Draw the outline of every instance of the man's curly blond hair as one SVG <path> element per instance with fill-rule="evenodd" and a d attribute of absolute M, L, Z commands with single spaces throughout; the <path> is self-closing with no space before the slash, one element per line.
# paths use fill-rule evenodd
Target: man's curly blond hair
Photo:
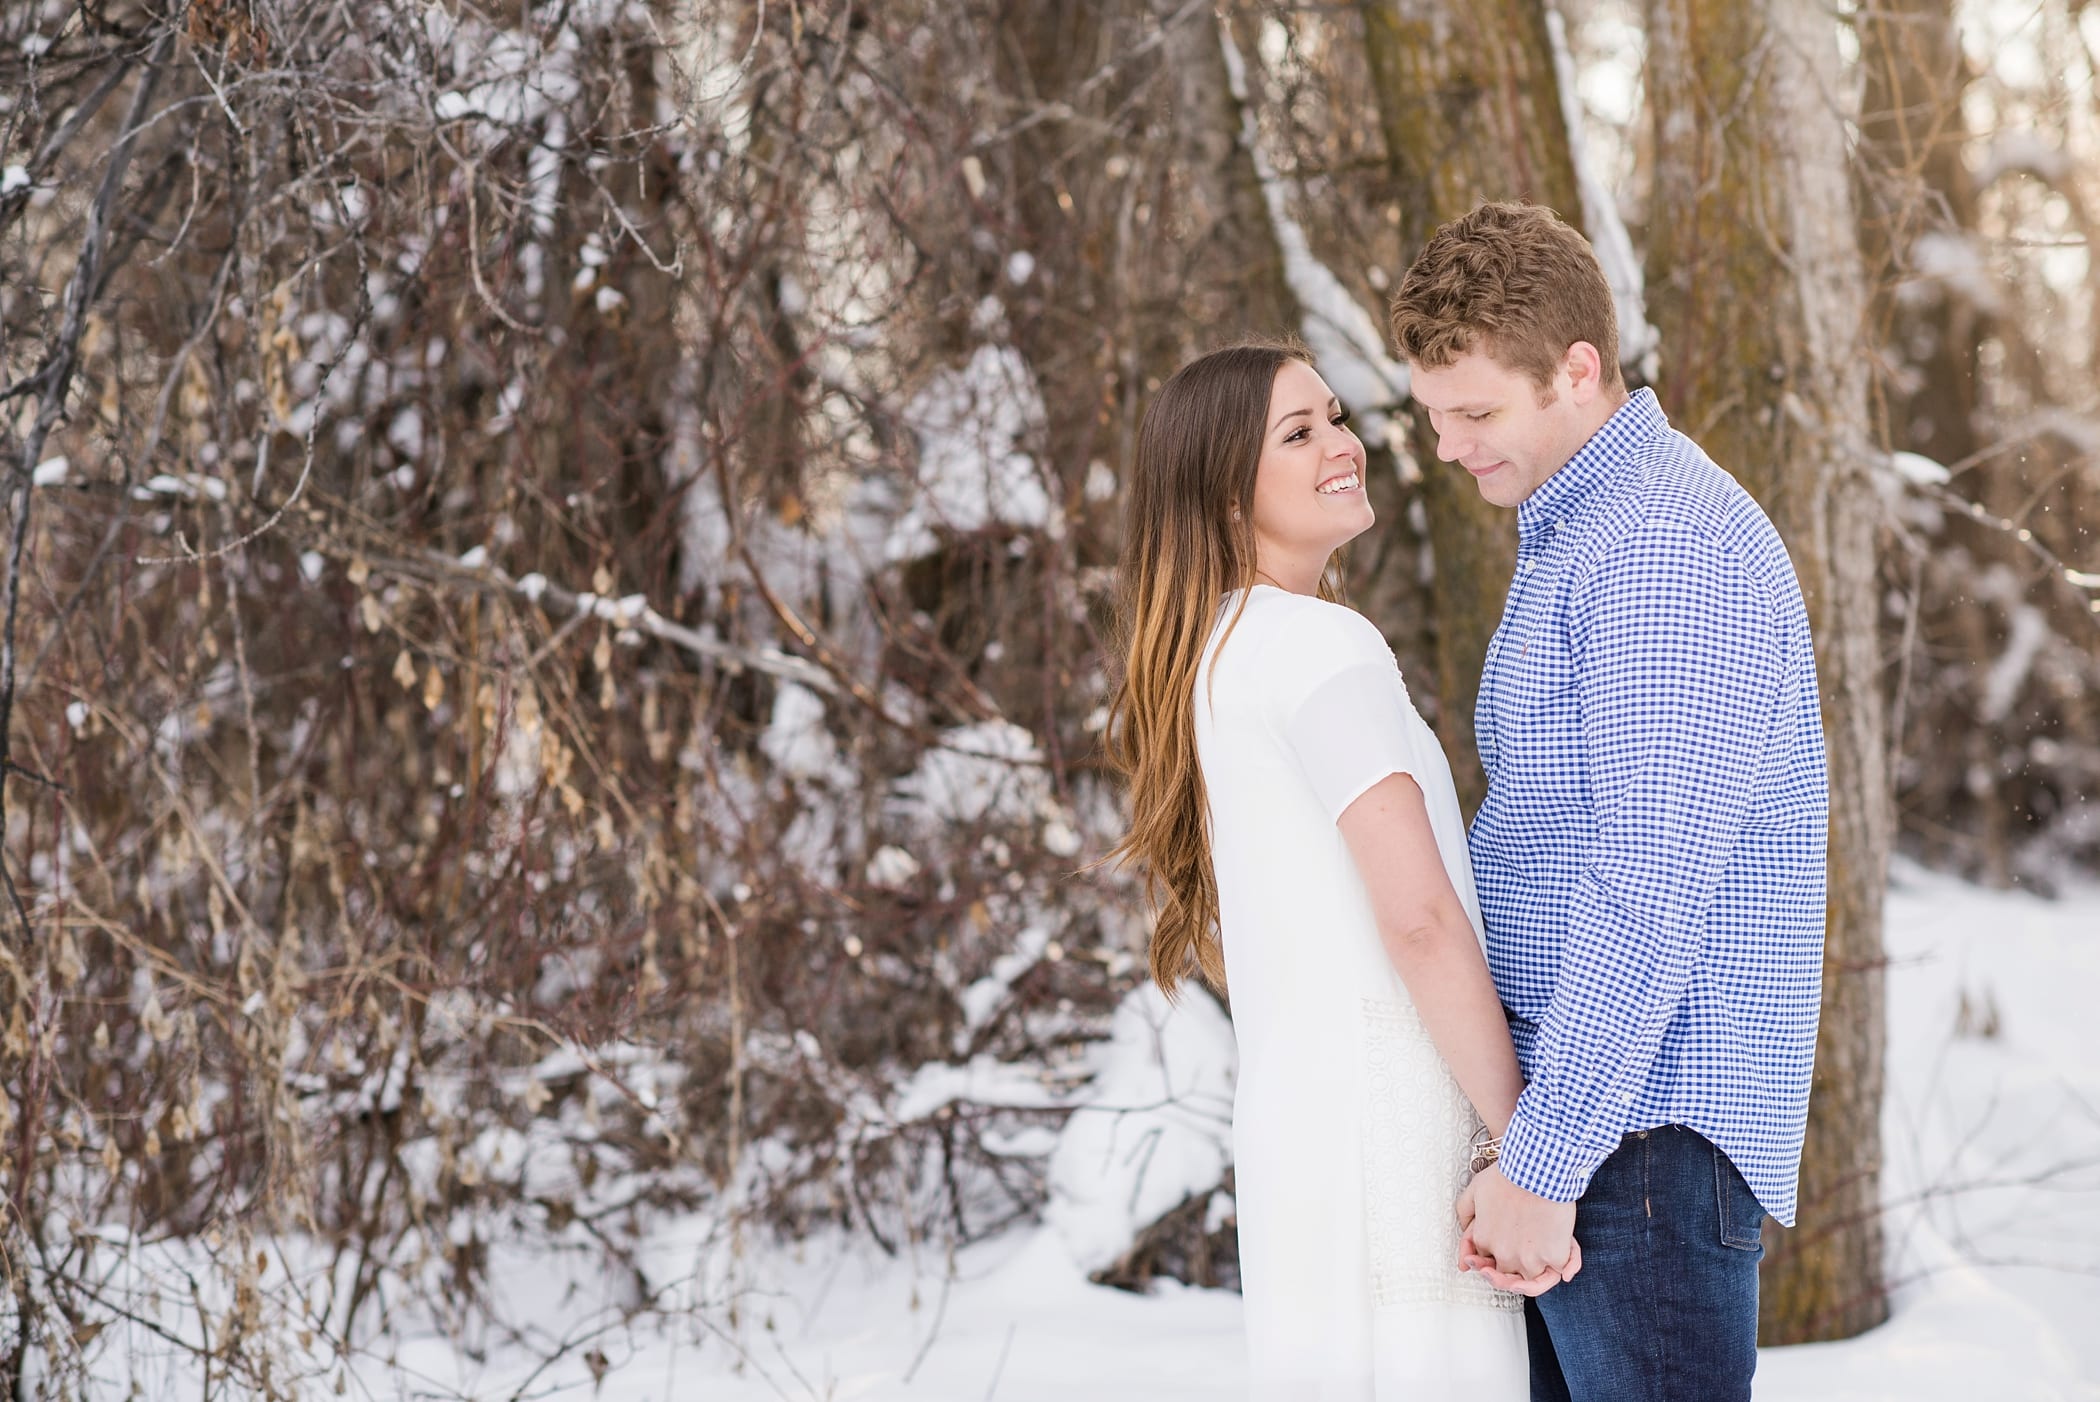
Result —
<path fill-rule="evenodd" d="M 1484 204 L 1438 228 L 1402 279 L 1391 308 L 1391 329 L 1399 353 L 1414 366 L 1439 370 L 1467 352 L 1482 351 L 1506 368 L 1526 374 L 1544 394 L 1572 345 L 1586 340 L 1600 352 L 1605 386 L 1621 388 L 1616 317 L 1612 293 L 1588 240 L 1544 206 L 1503 202 Z"/>

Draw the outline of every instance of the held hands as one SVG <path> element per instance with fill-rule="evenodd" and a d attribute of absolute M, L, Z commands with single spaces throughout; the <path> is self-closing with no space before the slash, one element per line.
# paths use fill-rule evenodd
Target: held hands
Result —
<path fill-rule="evenodd" d="M 1505 1179 L 1497 1165 L 1490 1165 L 1474 1177 L 1458 1199 L 1457 1215 L 1462 1234 L 1458 1260 L 1459 1269 L 1479 1272 L 1495 1288 L 1534 1297 L 1575 1276 L 1581 1268 L 1580 1248 L 1573 1238 L 1575 1205 L 1541 1198 Z"/>

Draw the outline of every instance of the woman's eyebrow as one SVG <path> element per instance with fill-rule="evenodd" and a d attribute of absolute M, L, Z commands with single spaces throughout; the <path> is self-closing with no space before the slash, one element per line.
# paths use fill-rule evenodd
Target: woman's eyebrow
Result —
<path fill-rule="evenodd" d="M 1313 411 L 1309 408 L 1302 408 L 1283 415 L 1272 425 L 1272 429 L 1278 427 L 1294 418 L 1302 416 L 1310 416 Z M 1329 407 L 1337 409 L 1341 406 L 1338 397 L 1330 396 Z"/>

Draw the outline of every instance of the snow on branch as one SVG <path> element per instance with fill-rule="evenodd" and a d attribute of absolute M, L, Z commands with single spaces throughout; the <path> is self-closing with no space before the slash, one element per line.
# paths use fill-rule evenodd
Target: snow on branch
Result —
<path fill-rule="evenodd" d="M 1109 1038 L 1089 1049 L 1093 1079 L 1080 1105 L 1067 1121 L 1050 1160 L 1048 1220 L 1082 1269 L 1091 1274 L 1118 1261 L 1145 1228 L 1189 1199 L 1217 1187 L 1231 1163 L 1231 1111 L 1237 1054 L 1230 1021 L 1207 993 L 1194 990 L 1173 1004 L 1148 980 L 1126 995 L 1114 1016 Z"/>
<path fill-rule="evenodd" d="M 1255 167 L 1291 290 L 1302 310 L 1301 334 L 1337 396 L 1360 415 L 1366 440 L 1392 442 L 1395 432 L 1389 415 L 1410 398 L 1407 367 L 1388 356 L 1379 327 L 1339 279 L 1312 251 L 1304 229 L 1290 212 L 1287 183 L 1275 170 L 1262 150 L 1243 59 L 1226 25 L 1219 24 L 1218 31 L 1231 89 L 1241 111 L 1241 141 Z"/>
<path fill-rule="evenodd" d="M 2057 142 L 2033 130 L 2000 133 L 1989 144 L 1974 174 L 1977 189 L 1986 189 L 2007 174 L 2027 174 L 2052 184 L 2065 179 L 2073 169 L 2070 157 Z"/>
<path fill-rule="evenodd" d="M 1584 227 L 1613 292 L 1619 332 L 1619 357 L 1622 367 L 1638 370 L 1646 379 L 1654 377 L 1652 358 L 1659 348 L 1659 333 L 1646 316 L 1644 274 L 1613 194 L 1604 185 L 1587 158 L 1582 110 L 1576 87 L 1576 75 L 1564 19 L 1557 6 L 1548 5 L 1547 18 L 1568 146 L 1577 177 Z"/>
<path fill-rule="evenodd" d="M 839 681 L 823 668 L 775 648 L 740 646 L 666 618 L 639 595 L 613 598 L 567 589 L 534 572 L 515 579 L 486 561 L 486 552 L 478 548 L 459 558 L 434 550 L 399 559 L 366 558 L 367 565 L 375 571 L 445 581 L 500 594 L 569 618 L 571 626 L 596 618 L 618 629 L 631 629 L 722 665 L 761 672 L 829 696 L 842 691 Z"/>

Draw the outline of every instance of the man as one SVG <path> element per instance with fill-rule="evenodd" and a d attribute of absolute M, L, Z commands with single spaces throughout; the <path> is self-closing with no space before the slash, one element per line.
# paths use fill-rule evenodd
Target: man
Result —
<path fill-rule="evenodd" d="M 1475 723 L 1489 790 L 1469 833 L 1491 967 L 1528 1082 L 1511 1125 L 1460 1201 L 1463 1264 L 1526 1294 L 1534 1398 L 1607 1402 L 1748 1399 L 1754 1370 L 1761 1217 L 1792 1225 L 1818 1010 L 1824 916 L 1827 785 L 1813 654 L 1798 582 L 1774 526 L 1737 483 L 1667 421 L 1651 390 L 1628 396 L 1619 373 L 1613 298 L 1588 242 L 1541 207 L 1490 203 L 1439 229 L 1406 275 L 1392 309 L 1393 332 L 1446 460 L 1466 469 L 1488 501 L 1518 511 L 1518 568 L 1485 664 Z"/>

